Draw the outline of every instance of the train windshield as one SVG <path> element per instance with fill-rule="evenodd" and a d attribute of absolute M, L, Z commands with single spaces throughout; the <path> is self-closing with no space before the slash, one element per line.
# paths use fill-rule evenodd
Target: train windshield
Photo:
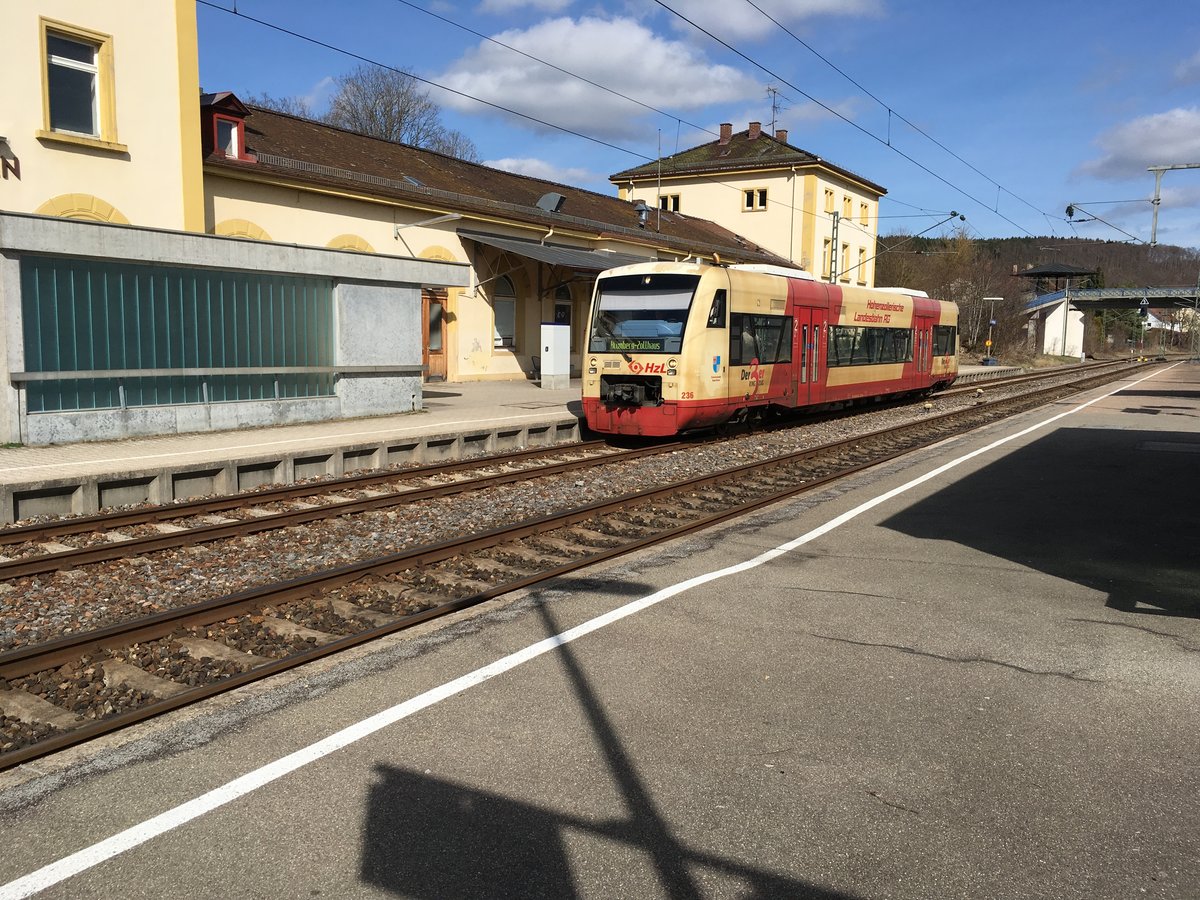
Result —
<path fill-rule="evenodd" d="M 589 352 L 648 352 L 679 353 L 682 347 L 684 328 L 699 276 L 662 273 L 615 276 L 599 280 L 589 339 Z"/>

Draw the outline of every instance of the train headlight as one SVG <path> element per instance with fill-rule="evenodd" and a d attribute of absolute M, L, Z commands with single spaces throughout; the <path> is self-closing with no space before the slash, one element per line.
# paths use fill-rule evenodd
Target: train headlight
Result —
<path fill-rule="evenodd" d="M 591 357 L 589 360 L 589 365 L 594 368 L 598 365 L 598 361 L 596 357 Z"/>
<path fill-rule="evenodd" d="M 667 374 L 672 376 L 676 375 L 677 371 L 677 361 L 673 358 L 668 360 L 667 365 Z"/>

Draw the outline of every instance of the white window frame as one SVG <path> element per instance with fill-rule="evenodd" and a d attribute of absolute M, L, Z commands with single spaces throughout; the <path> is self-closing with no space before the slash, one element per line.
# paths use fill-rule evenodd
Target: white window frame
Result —
<path fill-rule="evenodd" d="M 99 111 L 99 47 L 94 43 L 80 40 L 73 36 L 52 32 L 47 34 L 47 90 L 49 97 L 51 119 L 50 123 L 51 130 L 91 137 L 100 137 Z M 56 98 L 51 84 L 50 74 L 57 68 L 90 74 L 90 130 L 82 131 L 53 126 L 53 116 Z M 56 55 L 52 52 L 50 46 L 50 38 L 73 44 L 90 51 L 92 61 L 88 62 Z"/>

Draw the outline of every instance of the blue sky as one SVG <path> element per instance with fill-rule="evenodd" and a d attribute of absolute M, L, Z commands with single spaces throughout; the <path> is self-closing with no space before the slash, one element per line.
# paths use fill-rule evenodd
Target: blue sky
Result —
<path fill-rule="evenodd" d="M 608 175 L 656 157 L 713 139 L 722 121 L 744 130 L 749 121 L 772 122 L 769 86 L 779 90 L 775 126 L 788 129 L 791 143 L 886 187 L 879 232 L 923 232 L 958 210 L 972 236 L 1073 236 L 1118 240 L 1150 240 L 1154 179 L 1147 166 L 1200 162 L 1200 13 L 1190 0 L 1162 0 L 1149 6 L 1113 0 L 973 2 L 969 0 L 635 0 L 605 4 L 552 0 L 342 0 L 201 0 L 198 6 L 201 82 L 205 90 L 304 97 L 320 112 L 337 78 L 362 62 L 337 50 L 408 71 L 458 94 L 431 88 L 449 126 L 471 137 L 487 164 L 611 194 Z M 1159 243 L 1200 248 L 1200 168 L 1164 174 L 1157 235 Z M 525 114 L 545 125 L 495 110 L 480 99 Z M 339 48 L 326 49 L 276 29 L 285 29 Z M 947 234 L 947 224 L 927 233 Z"/>

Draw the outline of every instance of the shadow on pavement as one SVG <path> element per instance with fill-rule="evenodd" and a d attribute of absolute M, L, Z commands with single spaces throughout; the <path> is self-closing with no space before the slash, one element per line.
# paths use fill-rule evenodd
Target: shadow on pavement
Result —
<path fill-rule="evenodd" d="M 586 819 L 567 810 L 547 809 L 491 792 L 391 766 L 377 767 L 378 780 L 370 794 L 364 827 L 360 876 L 364 882 L 395 894 L 425 900 L 492 898 L 569 898 L 583 895 L 664 896 L 678 900 L 703 897 L 700 876 L 706 871 L 740 883 L 739 897 L 808 900 L 855 900 L 851 895 L 823 889 L 739 859 L 682 844 L 632 762 L 569 643 L 555 651 L 607 763 L 608 773 L 625 806 L 623 818 Z M 577 854 L 589 839 L 616 843 L 631 865 L 606 868 L 608 887 L 580 883 L 568 851 L 568 837 Z M 642 870 L 644 860 L 650 860 L 657 884 L 648 892 L 622 878 L 626 872 Z M 540 607 L 548 636 L 561 631 L 548 608 Z M 753 848 L 754 836 L 748 834 L 743 845 Z"/>
<path fill-rule="evenodd" d="M 1200 556 L 1195 549 L 1195 517 L 1200 498 L 1200 433 L 1106 429 L 1059 429 L 883 522 L 885 526 L 916 537 L 950 541 L 1107 593 L 1109 608 L 1148 614 L 1200 617 Z"/>

